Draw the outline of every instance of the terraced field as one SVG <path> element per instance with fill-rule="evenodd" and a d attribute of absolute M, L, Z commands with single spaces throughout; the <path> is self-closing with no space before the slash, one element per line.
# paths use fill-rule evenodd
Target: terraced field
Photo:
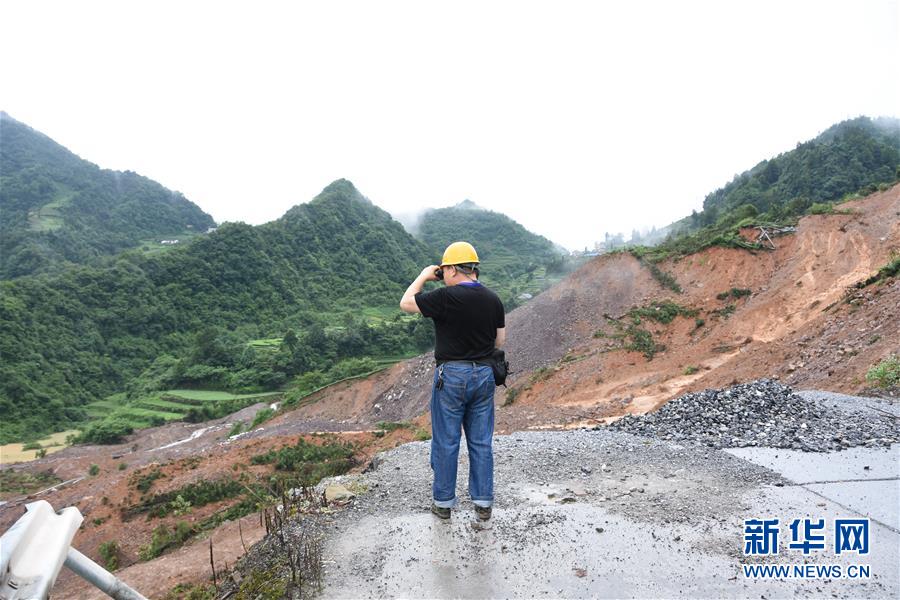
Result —
<path fill-rule="evenodd" d="M 121 420 L 127 422 L 137 429 L 184 419 L 192 409 L 227 402 L 231 408 L 236 404 L 245 406 L 258 401 L 263 398 L 280 395 L 280 391 L 254 394 L 233 394 L 226 392 L 210 390 L 180 390 L 176 389 L 157 392 L 139 399 L 128 401 L 123 394 L 116 394 L 105 399 L 88 404 L 85 409 L 92 418 L 101 419 L 105 418 Z"/>

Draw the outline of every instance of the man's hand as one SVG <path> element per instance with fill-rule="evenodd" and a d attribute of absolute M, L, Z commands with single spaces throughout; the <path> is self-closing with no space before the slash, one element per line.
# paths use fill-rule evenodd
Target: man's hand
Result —
<path fill-rule="evenodd" d="M 435 271 L 440 268 L 438 265 L 430 265 L 422 270 L 418 278 L 424 278 L 424 282 L 431 281 L 438 281 L 438 277 L 435 275 Z"/>
<path fill-rule="evenodd" d="M 421 312 L 415 300 L 415 295 L 421 291 L 427 281 L 437 281 L 438 279 L 434 271 L 439 268 L 436 264 L 424 268 L 414 282 L 408 288 L 404 294 L 400 302 L 400 307 L 404 312 L 411 313 L 421 313 Z"/>

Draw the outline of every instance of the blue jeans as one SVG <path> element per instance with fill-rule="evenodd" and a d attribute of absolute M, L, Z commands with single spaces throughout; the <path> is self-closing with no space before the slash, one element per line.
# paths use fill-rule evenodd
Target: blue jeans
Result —
<path fill-rule="evenodd" d="M 433 488 L 433 499 L 436 506 L 450 508 L 457 504 L 456 491 L 457 471 L 461 429 L 465 431 L 469 460 L 469 495 L 476 506 L 490 507 L 493 501 L 493 465 L 492 438 L 494 427 L 494 396 L 495 386 L 490 366 L 469 362 L 448 362 L 435 369 L 430 408 L 432 428 L 431 453 L 431 466 L 434 475 Z M 439 376 L 443 378 L 443 386 L 438 387 Z"/>

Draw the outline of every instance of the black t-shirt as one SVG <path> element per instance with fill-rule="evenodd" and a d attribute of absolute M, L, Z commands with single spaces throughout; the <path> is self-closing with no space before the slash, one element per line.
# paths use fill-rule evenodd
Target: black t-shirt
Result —
<path fill-rule="evenodd" d="M 482 285 L 461 284 L 452 286 L 445 286 L 429 292 L 421 292 L 414 297 L 423 316 L 433 319 L 436 334 L 435 358 L 438 363 L 454 360 L 477 360 L 487 357 L 492 353 L 496 339 L 496 329 L 505 327 L 505 316 L 503 304 L 496 294 Z"/>

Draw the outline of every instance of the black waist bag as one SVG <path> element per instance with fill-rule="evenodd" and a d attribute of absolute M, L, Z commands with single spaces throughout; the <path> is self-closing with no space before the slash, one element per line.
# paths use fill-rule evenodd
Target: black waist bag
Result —
<path fill-rule="evenodd" d="M 506 378 L 510 372 L 509 368 L 509 364 L 505 357 L 505 353 L 503 350 L 495 348 L 492 353 L 484 362 L 492 368 L 495 384 L 497 386 L 502 386 L 506 387 Z"/>

